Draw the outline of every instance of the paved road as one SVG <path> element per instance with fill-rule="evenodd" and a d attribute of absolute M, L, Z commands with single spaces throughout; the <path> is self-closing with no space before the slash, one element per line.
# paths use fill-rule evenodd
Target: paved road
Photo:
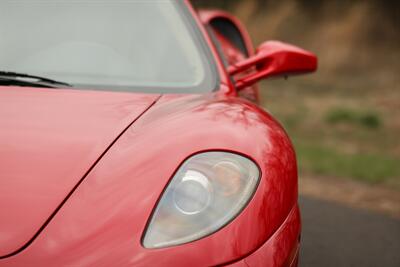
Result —
<path fill-rule="evenodd" d="M 304 197 L 300 197 L 300 203 L 302 214 L 303 225 L 302 238 L 302 248 L 300 256 L 300 267 L 307 267 L 321 266 L 326 267 L 337 267 L 341 266 L 350 267 L 354 266 L 369 267 L 400 267 L 400 220 L 396 220 L 385 216 L 349 208 L 335 203 L 331 203 Z"/>

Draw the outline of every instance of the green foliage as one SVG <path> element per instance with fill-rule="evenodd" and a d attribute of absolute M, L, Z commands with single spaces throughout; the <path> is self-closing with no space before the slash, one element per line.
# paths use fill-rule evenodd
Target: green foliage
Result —
<path fill-rule="evenodd" d="M 368 112 L 364 112 L 343 108 L 335 108 L 328 111 L 325 117 L 326 122 L 333 124 L 343 123 L 350 124 L 360 125 L 368 128 L 375 129 L 380 127 L 382 123 L 380 117 L 375 113 L 370 111 Z"/>
<path fill-rule="evenodd" d="M 339 109 L 334 109 L 329 111 L 326 116 L 326 121 L 333 124 L 343 122 L 351 122 L 349 123 L 356 121 L 356 116 L 354 112 L 347 109 L 337 108 Z"/>
<path fill-rule="evenodd" d="M 400 167 L 399 163 L 400 159 L 397 159 L 383 155 L 375 154 L 362 154 L 358 153 L 354 154 L 346 154 L 331 148 L 317 145 L 313 145 L 295 144 L 296 148 L 300 169 L 322 175 L 326 175 L 338 177 L 351 177 L 371 183 L 383 182 L 390 178 L 400 177 Z"/>
<path fill-rule="evenodd" d="M 371 128 L 377 128 L 381 125 L 381 121 L 379 117 L 376 114 L 372 113 L 366 113 L 368 114 L 363 114 L 359 119 L 360 123 L 365 126 Z"/>

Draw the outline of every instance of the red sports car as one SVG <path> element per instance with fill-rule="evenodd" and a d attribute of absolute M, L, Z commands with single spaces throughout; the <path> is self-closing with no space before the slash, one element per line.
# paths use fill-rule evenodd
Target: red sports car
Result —
<path fill-rule="evenodd" d="M 265 78 L 310 72 L 316 70 L 317 60 L 313 54 L 294 46 L 275 41 L 264 42 L 254 51 L 247 32 L 233 16 L 221 11 L 195 11 L 187 1 L 144 1 L 100 0 L 49 1 L 34 0 L 30 1 L 0 1 L 0 12 L 0 266 L 202 266 L 221 265 L 244 266 L 297 266 L 301 225 L 297 197 L 297 171 L 295 154 L 289 138 L 278 122 L 259 106 L 257 82 Z"/>

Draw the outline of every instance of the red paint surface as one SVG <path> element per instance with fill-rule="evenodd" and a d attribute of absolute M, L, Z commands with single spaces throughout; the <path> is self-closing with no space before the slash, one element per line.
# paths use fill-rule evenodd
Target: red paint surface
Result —
<path fill-rule="evenodd" d="M 29 88 L 0 88 L 0 184 L 0 207 L 3 212 L 0 221 L 0 250 L 2 255 L 17 252 L 0 260 L 0 266 L 205 266 L 221 264 L 232 264 L 240 266 L 292 266 L 296 264 L 300 221 L 297 205 L 297 169 L 294 151 L 287 135 L 273 117 L 255 104 L 239 97 L 208 36 L 196 16 L 197 22 L 213 53 L 221 79 L 217 92 L 201 95 L 164 95 L 153 105 L 159 95 Z M 140 244 L 148 220 L 163 190 L 181 163 L 192 154 L 211 150 L 231 151 L 246 155 L 259 165 L 262 176 L 254 197 L 237 218 L 215 233 L 196 241 L 182 245 L 158 249 L 146 249 Z"/>
<path fill-rule="evenodd" d="M 0 209 L 2 213 L 0 220 L 0 257 L 12 253 L 24 246 L 36 233 L 67 195 L 105 150 L 124 129 L 147 108 L 154 102 L 158 95 L 123 94 L 82 91 L 8 87 L 0 87 L 0 123 L 1 127 L 0 136 Z"/>
<path fill-rule="evenodd" d="M 243 72 L 249 72 L 249 70 L 253 70 L 253 71 L 236 79 L 236 88 L 240 90 L 262 79 L 268 78 L 272 76 L 281 76 L 314 72 L 317 68 L 317 57 L 312 53 L 295 46 L 277 41 L 268 41 L 263 43 L 258 47 L 257 52 L 254 56 L 233 65 L 229 66 L 228 71 L 230 75 L 243 74 Z"/>
<path fill-rule="evenodd" d="M 2 260 L 1 266 L 36 264 L 76 266 L 87 265 L 101 266 L 120 265 L 145 266 L 153 265 L 184 266 L 189 264 L 199 266 L 221 264 L 243 257 L 260 247 L 280 226 L 297 200 L 297 176 L 294 152 L 286 134 L 271 116 L 253 104 L 237 98 L 227 97 L 221 93 L 199 96 L 164 96 L 125 132 L 102 158 L 47 226 L 31 245 L 16 255 Z M 212 235 L 188 244 L 160 249 L 144 249 L 140 242 L 148 219 L 161 193 L 178 166 L 191 154 L 206 150 L 225 150 L 238 152 L 247 155 L 259 164 L 262 174 L 261 182 L 253 199 L 241 214 L 231 223 Z"/>
<path fill-rule="evenodd" d="M 298 206 L 295 205 L 285 221 L 269 240 L 254 252 L 239 261 L 232 263 L 229 267 L 246 267 L 250 266 L 255 267 L 262 267 L 266 266 L 275 267 L 294 267 L 298 265 L 299 245 L 300 219 L 300 214 Z"/>

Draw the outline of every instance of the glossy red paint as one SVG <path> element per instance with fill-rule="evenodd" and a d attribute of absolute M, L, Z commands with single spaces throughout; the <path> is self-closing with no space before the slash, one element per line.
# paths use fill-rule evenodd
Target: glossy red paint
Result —
<path fill-rule="evenodd" d="M 7 216 L 0 216 L 0 256 L 11 254 L 23 247 L 38 231 L 74 187 L 100 156 L 122 131 L 157 99 L 160 95 L 128 94 L 113 94 L 82 91 L 8 87 L 0 87 L 0 122 L 1 126 L 0 137 L 0 209 L 6 212 Z"/>
<path fill-rule="evenodd" d="M 233 263 L 228 266 L 233 267 L 246 267 L 250 266 L 255 267 L 271 266 L 293 267 L 297 266 L 299 254 L 299 236 L 298 234 L 300 230 L 300 214 L 298 206 L 295 206 L 285 221 L 269 240 L 262 245 L 259 249 L 245 258 Z"/>
<path fill-rule="evenodd" d="M 239 97 L 209 37 L 192 8 L 188 5 L 213 53 L 221 80 L 216 92 L 200 95 L 149 95 L 128 93 L 18 88 L 0 88 L 0 124 L 8 128 L 0 133 L 0 207 L 15 217 L 0 218 L 0 239 L 15 230 L 14 237 L 0 244 L 3 254 L 14 253 L 0 259 L 0 266 L 204 266 L 224 264 L 243 266 L 296 266 L 301 222 L 297 204 L 297 170 L 295 154 L 287 134 L 273 117 L 254 103 Z M 148 221 L 160 195 L 182 162 L 193 154 L 216 150 L 229 151 L 245 155 L 257 163 L 261 171 L 260 183 L 252 199 L 245 208 L 232 222 L 213 234 L 196 241 L 181 245 L 158 249 L 145 249 L 141 242 Z M 5 173 L 18 177 L 19 184 L 4 176 Z M 35 184 L 26 177 L 35 176 Z M 19 191 L 18 198 L 13 196 L 14 191 Z M 26 223 L 23 218 L 34 219 Z M 25 210 L 29 218 L 21 213 Z M 13 229 L 11 224 L 19 224 Z"/>
<path fill-rule="evenodd" d="M 281 225 L 297 201 L 297 177 L 295 156 L 288 137 L 279 125 L 269 114 L 247 101 L 218 94 L 197 96 L 164 96 L 122 135 L 102 158 L 34 242 L 14 257 L 3 259 L 1 266 L 25 265 L 29 263 L 53 265 L 77 266 L 86 265 L 101 266 L 120 265 L 145 266 L 154 265 L 177 266 L 200 266 L 222 264 L 245 257 L 266 242 Z M 159 249 L 144 249 L 140 242 L 148 219 L 158 198 L 179 165 L 190 155 L 206 150 L 225 150 L 245 154 L 258 163 L 262 173 L 262 177 L 257 191 L 252 200 L 242 213 L 231 223 L 212 235 L 184 245 Z"/>
<path fill-rule="evenodd" d="M 296 74 L 301 74 L 315 71 L 317 68 L 317 57 L 312 53 L 295 46 L 276 41 L 267 41 L 259 46 L 255 55 L 236 64 L 230 66 L 228 69 L 229 74 L 233 76 L 239 73 L 246 73 L 245 75 L 241 75 L 236 81 L 236 88 L 240 90 L 260 80 L 273 76 L 286 76 Z"/>

